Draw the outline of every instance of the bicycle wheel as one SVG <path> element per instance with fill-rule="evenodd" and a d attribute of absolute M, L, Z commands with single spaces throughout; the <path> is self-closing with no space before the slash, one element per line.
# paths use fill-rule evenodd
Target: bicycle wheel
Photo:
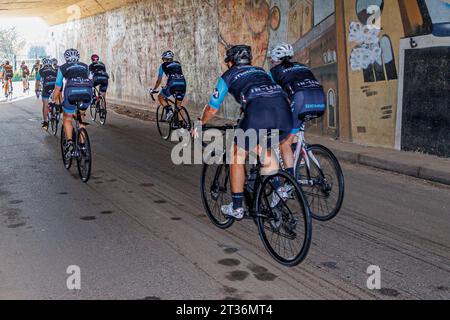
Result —
<path fill-rule="evenodd" d="M 78 132 L 78 137 L 77 142 L 78 140 L 77 153 L 77 165 L 79 174 L 82 181 L 86 183 L 89 181 L 91 175 L 92 163 L 92 158 L 91 147 L 89 137 L 87 132 L 84 128 L 80 128 Z"/>
<path fill-rule="evenodd" d="M 306 258 L 310 247 L 312 234 L 312 221 L 309 209 L 303 193 L 293 177 L 283 171 L 277 174 L 266 178 L 262 183 L 257 195 L 257 205 L 258 213 L 256 220 L 260 237 L 266 249 L 273 258 L 281 264 L 290 267 L 298 265 Z M 279 201 L 274 203 L 273 197 L 280 196 L 273 184 L 284 186 L 289 189 L 289 196 L 286 200 L 278 197 Z"/>
<path fill-rule="evenodd" d="M 172 121 L 166 121 L 166 107 L 160 106 L 159 106 L 157 110 L 157 124 L 158 130 L 161 136 L 164 140 L 169 140 L 172 129 Z"/>
<path fill-rule="evenodd" d="M 322 145 L 312 145 L 307 147 L 307 151 L 310 165 L 309 163 L 309 169 L 302 158 L 297 162 L 296 175 L 297 180 L 302 187 L 310 207 L 312 217 L 317 220 L 322 221 L 328 221 L 334 218 L 339 212 L 342 206 L 344 198 L 345 185 L 344 176 L 340 165 L 337 159 L 331 151 Z"/>
<path fill-rule="evenodd" d="M 188 111 L 184 107 L 180 107 L 177 113 L 177 120 L 176 118 L 177 129 L 183 129 L 189 131 L 192 127 L 192 125 Z"/>
<path fill-rule="evenodd" d="M 62 126 L 61 129 L 61 144 L 60 142 L 62 159 L 63 161 L 64 167 L 68 170 L 71 168 L 72 164 L 72 160 L 73 160 L 71 155 L 65 153 L 65 146 L 67 142 L 66 134 L 65 133 L 64 126 Z"/>
<path fill-rule="evenodd" d="M 57 113 L 56 108 L 54 105 L 52 108 L 51 106 L 51 110 L 49 113 L 50 125 L 51 133 L 56 136 L 58 129 L 58 121 L 56 113 Z"/>
<path fill-rule="evenodd" d="M 98 107 L 99 113 L 99 117 L 101 125 L 105 125 L 106 121 L 107 113 L 106 102 L 104 97 L 100 95 L 98 103 L 99 109 Z"/>
<path fill-rule="evenodd" d="M 97 113 L 97 103 L 99 102 L 94 102 L 96 103 L 91 103 L 90 108 L 90 113 L 91 119 L 92 121 L 96 121 Z"/>
<path fill-rule="evenodd" d="M 229 229 L 233 224 L 235 219 L 226 218 L 221 211 L 221 206 L 231 203 L 232 200 L 231 195 L 231 190 L 229 178 L 230 173 L 230 169 L 228 165 L 221 164 L 217 165 L 211 165 L 205 164 L 203 168 L 201 179 L 201 186 L 202 202 L 208 217 L 215 226 L 221 229 Z"/>

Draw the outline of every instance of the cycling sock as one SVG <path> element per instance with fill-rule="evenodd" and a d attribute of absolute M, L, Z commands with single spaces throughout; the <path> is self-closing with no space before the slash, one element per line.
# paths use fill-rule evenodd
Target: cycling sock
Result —
<path fill-rule="evenodd" d="M 233 210 L 236 210 L 243 207 L 243 200 L 244 194 L 242 193 L 232 193 L 233 206 Z"/>
<path fill-rule="evenodd" d="M 292 176 L 296 175 L 295 174 L 294 168 L 293 167 L 291 168 L 287 168 L 286 171 L 288 173 Z"/>

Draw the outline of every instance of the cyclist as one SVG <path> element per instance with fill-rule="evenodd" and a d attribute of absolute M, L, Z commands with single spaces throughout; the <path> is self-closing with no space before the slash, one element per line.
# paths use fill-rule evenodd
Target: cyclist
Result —
<path fill-rule="evenodd" d="M 225 62 L 229 69 L 221 77 L 209 102 L 204 108 L 201 119 L 202 126 L 210 121 L 217 113 L 227 94 L 231 93 L 235 100 L 243 106 L 243 118 L 239 126 L 245 133 L 256 129 L 258 140 L 256 144 L 234 145 L 234 156 L 231 165 L 231 179 L 232 203 L 221 208 L 222 213 L 226 216 L 239 220 L 244 217 L 243 200 L 245 177 L 245 170 L 244 166 L 246 155 L 250 150 L 263 156 L 262 159 L 266 159 L 263 164 L 262 174 L 270 175 L 278 171 L 278 163 L 273 152 L 267 149 L 264 154 L 260 145 L 262 136 L 260 130 L 280 130 L 280 141 L 287 138 L 292 129 L 292 115 L 287 98 L 281 87 L 275 84 L 263 68 L 252 66 L 252 54 L 251 47 L 246 45 L 238 45 L 230 48 L 226 51 Z M 284 187 L 279 185 L 274 187 L 281 193 L 282 197 L 287 197 Z M 193 136 L 197 136 L 196 129 L 193 129 Z"/>
<path fill-rule="evenodd" d="M 5 97 L 8 98 L 8 93 L 9 87 L 10 87 L 12 91 L 12 79 L 14 75 L 14 73 L 12 65 L 9 64 L 11 63 L 7 60 L 3 66 L 4 72 L 3 78 L 5 83 L 4 90 Z"/>
<path fill-rule="evenodd" d="M 150 90 L 155 94 L 161 84 L 164 74 L 167 78 L 167 83 L 158 96 L 159 101 L 161 106 L 165 106 L 166 113 L 166 119 L 168 122 L 173 115 L 173 111 L 169 105 L 168 100 L 172 94 L 176 92 L 180 93 L 181 100 L 177 99 L 178 105 L 182 105 L 186 91 L 187 84 L 184 76 L 180 62 L 174 60 L 174 53 L 171 51 L 167 51 L 162 54 L 162 58 L 163 62 L 159 68 L 158 77 L 157 81 L 154 87 L 155 88 Z"/>
<path fill-rule="evenodd" d="M 323 88 L 310 69 L 306 65 L 296 62 L 291 61 L 294 55 L 294 48 L 289 44 L 283 43 L 275 47 L 271 52 L 271 58 L 273 66 L 269 73 L 273 80 L 285 90 L 289 97 L 293 114 L 293 129 L 289 138 L 282 143 L 280 147 L 283 159 L 287 172 L 294 176 L 294 157 L 292 147 L 296 134 L 302 129 L 304 120 L 308 120 L 320 117 L 324 114 L 326 107 L 326 97 L 323 91 Z"/>
<path fill-rule="evenodd" d="M 106 97 L 106 93 L 108 88 L 108 84 L 109 76 L 107 72 L 105 64 L 101 62 L 99 57 L 97 54 L 93 54 L 91 57 L 92 62 L 89 67 L 90 75 L 93 80 L 94 84 L 94 88 L 95 87 L 99 86 L 99 89 L 101 94 L 105 99 Z"/>
<path fill-rule="evenodd" d="M 48 127 L 48 109 L 50 96 L 55 87 L 56 80 L 57 74 L 56 70 L 52 67 L 51 60 L 44 58 L 42 62 L 43 62 L 43 66 L 38 72 L 36 79 L 36 91 L 41 89 L 42 95 L 43 109 L 42 107 L 43 117 L 42 128 L 47 131 Z"/>
<path fill-rule="evenodd" d="M 22 61 L 20 69 L 22 78 L 23 86 L 23 92 L 25 93 L 29 85 L 28 80 L 29 82 L 30 71 L 28 67 L 25 62 L 26 61 Z"/>
<path fill-rule="evenodd" d="M 65 147 L 65 152 L 73 151 L 73 143 L 72 138 L 73 129 L 72 120 L 76 113 L 76 106 L 69 101 L 83 97 L 92 97 L 93 84 L 89 77 L 89 68 L 87 64 L 80 62 L 80 55 L 77 49 L 69 49 L 65 51 L 64 56 L 66 63 L 60 66 L 59 70 L 58 70 L 56 83 L 52 98 L 54 102 L 60 100 L 64 80 L 66 80 L 64 87 L 64 96 L 63 103 L 64 119 L 63 123 L 66 137 L 67 137 L 67 144 Z M 83 123 L 85 115 L 85 110 L 89 107 L 89 103 L 83 103 L 78 107 L 80 108 L 82 120 L 79 126 L 84 127 Z"/>
<path fill-rule="evenodd" d="M 37 76 L 39 71 L 41 67 L 41 62 L 38 58 L 33 66 L 33 70 L 32 68 L 31 74 L 33 74 L 34 73 L 37 78 Z"/>
<path fill-rule="evenodd" d="M 4 74 L 4 65 L 2 62 L 0 65 L 0 80 L 2 83 L 2 89 L 4 86 L 3 76 Z"/>

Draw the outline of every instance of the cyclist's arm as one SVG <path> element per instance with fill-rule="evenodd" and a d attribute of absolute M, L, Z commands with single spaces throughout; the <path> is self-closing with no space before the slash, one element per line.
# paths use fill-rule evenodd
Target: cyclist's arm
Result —
<path fill-rule="evenodd" d="M 54 90 L 53 93 L 53 101 L 61 101 L 60 97 L 61 95 L 61 89 L 63 86 L 63 82 L 64 78 L 62 73 L 61 70 L 58 70 L 58 72 Z"/>
<path fill-rule="evenodd" d="M 226 83 L 222 77 L 219 80 L 215 90 L 209 102 L 205 107 L 202 113 L 201 119 L 201 123 L 204 124 L 208 123 L 217 113 L 219 111 L 222 104 L 225 98 L 228 93 L 229 89 Z"/>
<path fill-rule="evenodd" d="M 154 87 L 154 90 L 156 90 L 160 87 L 164 73 L 163 70 L 162 65 L 161 65 L 158 72 L 158 78 L 156 83 Z"/>

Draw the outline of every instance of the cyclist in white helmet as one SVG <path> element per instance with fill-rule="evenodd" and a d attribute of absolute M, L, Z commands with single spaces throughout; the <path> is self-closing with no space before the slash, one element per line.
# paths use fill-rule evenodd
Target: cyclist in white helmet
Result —
<path fill-rule="evenodd" d="M 169 120 L 173 114 L 173 110 L 168 106 L 168 99 L 175 93 L 177 93 L 177 97 L 178 105 L 181 105 L 184 99 L 186 91 L 186 86 L 187 86 L 185 78 L 183 74 L 181 63 L 177 61 L 174 61 L 174 53 L 171 51 L 165 51 L 162 55 L 163 62 L 160 67 L 158 73 L 158 78 L 154 88 L 150 90 L 155 93 L 158 89 L 161 84 L 163 76 L 166 75 L 167 79 L 167 84 L 161 91 L 158 97 L 161 106 L 164 106 L 167 113 L 166 116 L 166 120 Z"/>
<path fill-rule="evenodd" d="M 72 103 L 75 99 L 81 101 L 81 103 L 78 107 L 81 112 L 82 119 L 84 123 L 85 110 L 90 106 L 93 90 L 93 84 L 89 77 L 89 68 L 87 64 L 80 62 L 80 55 L 77 49 L 69 49 L 65 51 L 64 56 L 66 63 L 60 66 L 58 70 L 55 89 L 53 93 L 53 102 L 60 101 L 60 98 L 64 80 L 66 80 L 64 87 L 63 107 L 64 115 L 64 128 L 67 139 L 67 144 L 65 148 L 66 153 L 73 148 L 72 139 L 73 126 L 72 123 L 73 117 L 76 113 L 76 106 Z"/>
<path fill-rule="evenodd" d="M 292 146 L 295 136 L 303 127 L 305 121 L 320 117 L 324 114 L 326 107 L 326 97 L 323 91 L 323 88 L 317 80 L 308 66 L 292 60 L 294 56 L 294 48 L 289 44 L 283 43 L 275 47 L 270 54 L 273 66 L 269 74 L 275 82 L 283 88 L 290 98 L 293 115 L 293 129 L 289 138 L 281 144 L 281 150 L 284 163 L 288 172 L 294 176 L 294 166 Z"/>

